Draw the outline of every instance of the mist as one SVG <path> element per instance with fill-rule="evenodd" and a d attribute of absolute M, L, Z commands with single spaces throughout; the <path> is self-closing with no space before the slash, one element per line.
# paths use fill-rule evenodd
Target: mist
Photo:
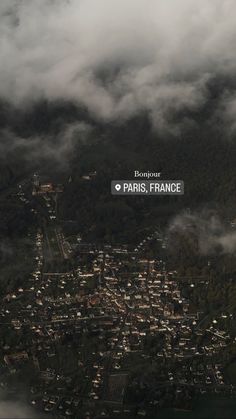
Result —
<path fill-rule="evenodd" d="M 215 108 L 213 113 L 220 117 L 230 132 L 234 131 L 234 118 L 236 106 L 236 90 L 232 83 L 236 65 L 234 49 L 236 38 L 236 3 L 232 0 L 150 0 L 98 0 L 35 0 L 31 2 L 24 0 L 9 0 L 0 4 L 0 98 L 19 107 L 32 105 L 43 98 L 52 101 L 63 99 L 86 107 L 92 115 L 105 121 L 124 120 L 144 111 L 148 113 L 155 127 L 162 131 L 168 130 L 172 133 L 179 134 L 181 125 L 181 117 L 176 123 L 171 120 L 180 112 L 184 113 L 184 122 L 195 118 L 192 114 L 185 116 L 188 112 L 193 113 L 205 106 L 209 99 L 211 83 L 218 85 L 218 79 L 227 80 L 221 87 Z"/>
<path fill-rule="evenodd" d="M 31 165 L 36 166 L 46 161 L 53 161 L 54 168 L 58 167 L 60 170 L 67 169 L 67 165 L 71 157 L 75 147 L 78 142 L 82 142 L 89 138 L 92 131 L 92 128 L 87 124 L 83 122 L 79 122 L 68 123 L 64 121 L 54 134 L 49 132 L 47 133 L 33 133 L 25 137 L 18 135 L 10 126 L 4 129 L 0 130 L 1 139 L 0 144 L 0 153 L 2 158 L 15 158 L 21 156 L 27 166 Z"/>
<path fill-rule="evenodd" d="M 190 213 L 186 211 L 176 216 L 169 225 L 168 232 L 169 237 L 173 238 L 175 234 L 184 233 L 185 238 L 193 236 L 197 239 L 199 253 L 203 255 L 226 254 L 236 254 L 236 231 L 229 222 L 225 223 L 215 211 L 203 210 L 202 211 Z"/>
<path fill-rule="evenodd" d="M 21 402 L 7 401 L 1 401 L 0 404 L 0 419 L 13 419 L 11 418 L 18 419 L 39 419 L 43 417 L 45 417 L 45 415 L 38 415 L 35 411 L 25 404 Z"/>

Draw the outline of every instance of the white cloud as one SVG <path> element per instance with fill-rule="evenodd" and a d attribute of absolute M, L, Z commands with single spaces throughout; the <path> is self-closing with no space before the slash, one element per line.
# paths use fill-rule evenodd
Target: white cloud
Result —
<path fill-rule="evenodd" d="M 51 100 L 62 98 L 75 101 L 86 106 L 99 117 L 107 119 L 126 118 L 142 110 L 150 112 L 155 123 L 159 126 L 165 125 L 170 112 L 187 109 L 193 110 L 202 105 L 207 99 L 207 82 L 217 76 L 234 74 L 236 67 L 236 60 L 234 49 L 236 38 L 236 4 L 234 0 L 92 0 L 35 0 L 31 2 L 25 0 L 0 2 L 0 96 L 17 104 L 45 97 Z M 106 72 L 106 83 L 100 76 Z"/>
<path fill-rule="evenodd" d="M 33 410 L 29 407 L 20 402 L 6 401 L 1 401 L 0 404 L 0 419 L 10 419 L 14 418 L 15 419 L 28 419 L 26 418 L 33 419 L 37 419 L 38 417 Z"/>
<path fill-rule="evenodd" d="M 170 239 L 170 245 L 174 234 L 183 232 L 185 236 L 194 236 L 197 240 L 199 252 L 204 255 L 208 255 L 216 253 L 227 254 L 235 254 L 236 250 L 236 231 L 229 225 L 224 224 L 215 212 L 204 210 L 205 211 L 191 213 L 185 212 L 176 216 L 170 225 L 168 231 Z"/>
<path fill-rule="evenodd" d="M 55 134 L 39 135 L 35 135 L 25 138 L 18 136 L 13 132 L 7 129 L 3 130 L 0 130 L 1 141 L 0 142 L 0 155 L 7 158 L 12 153 L 15 155 L 21 155 L 28 163 L 33 162 L 38 163 L 45 159 L 49 161 L 51 160 L 58 167 L 65 168 L 68 162 L 68 160 L 74 150 L 76 143 L 85 141 L 89 136 L 93 129 L 88 125 L 82 122 L 76 122 L 68 124 L 63 124 L 60 130 Z"/>

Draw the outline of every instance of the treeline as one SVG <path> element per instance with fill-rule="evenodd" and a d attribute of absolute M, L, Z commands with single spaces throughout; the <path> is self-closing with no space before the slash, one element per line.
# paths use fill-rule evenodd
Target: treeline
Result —
<path fill-rule="evenodd" d="M 77 220 L 80 229 L 99 239 L 125 241 L 139 238 L 139 232 L 144 230 L 148 227 L 154 227 L 160 224 L 165 225 L 169 218 L 184 208 L 194 208 L 211 204 L 226 207 L 233 215 L 235 210 L 236 184 L 236 143 L 228 141 L 220 137 L 211 129 L 206 132 L 202 129 L 188 131 L 180 138 L 163 138 L 153 131 L 145 116 L 140 117 L 123 125 L 113 125 L 95 129 L 93 139 L 87 143 L 80 143 L 78 138 L 78 144 L 70 164 L 69 183 L 66 184 L 65 191 L 61 203 L 61 218 Z M 110 182 L 114 179 L 133 179 L 135 170 L 161 172 L 163 179 L 183 179 L 185 183 L 185 195 L 177 197 L 162 196 L 158 197 L 124 197 L 112 196 L 110 192 Z M 82 176 L 97 170 L 97 176 L 90 181 L 83 180 Z"/>
<path fill-rule="evenodd" d="M 49 102 L 42 100 L 30 108 L 17 109 L 5 103 L 0 103 L 0 120 L 2 155 L 0 185 L 7 186 L 21 177 L 30 175 L 35 169 L 50 177 L 66 183 L 65 191 L 60 204 L 61 218 L 76 221 L 77 229 L 88 233 L 89 237 L 107 241 L 132 241 L 138 239 L 146 228 L 166 223 L 170 217 L 185 207 L 195 208 L 206 203 L 216 203 L 230 208 L 234 213 L 236 190 L 236 140 L 226 139 L 223 127 L 209 123 L 212 111 L 217 99 L 217 86 L 213 86 L 208 105 L 197 113 L 176 115 L 177 120 L 181 121 L 181 129 L 174 135 L 153 128 L 149 115 L 142 113 L 135 117 L 125 121 L 110 122 L 98 120 L 85 109 L 64 101 Z M 134 170 L 162 172 L 162 179 L 183 179 L 185 183 L 185 195 L 181 197 L 113 197 L 110 193 L 110 180 L 115 179 L 132 179 Z M 86 137 L 75 131 L 72 143 L 66 137 L 64 146 L 61 136 L 65 129 L 82 122 L 89 128 Z M 90 182 L 82 181 L 80 177 L 92 171 L 97 171 L 97 177 Z"/>

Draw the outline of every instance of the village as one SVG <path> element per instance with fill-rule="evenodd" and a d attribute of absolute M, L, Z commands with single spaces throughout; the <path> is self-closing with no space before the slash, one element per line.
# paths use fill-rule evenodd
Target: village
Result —
<path fill-rule="evenodd" d="M 218 326 L 217 319 L 213 319 L 210 325 L 203 327 L 203 313 L 192 308 L 190 302 L 182 294 L 177 272 L 168 270 L 165 259 L 165 240 L 158 230 L 148 234 L 134 249 L 127 245 L 98 245 L 86 242 L 79 236 L 67 239 L 57 219 L 55 189 L 52 185 L 46 190 L 38 185 L 40 193 L 40 204 L 25 197 L 21 189 L 20 198 L 29 202 L 39 221 L 32 239 L 34 243 L 34 270 L 24 285 L 12 293 L 5 294 L 0 313 L 0 321 L 4 330 L 8 330 L 2 350 L 1 369 L 1 386 L 4 391 L 11 391 L 13 379 L 26 374 L 28 381 L 28 403 L 41 412 L 52 414 L 56 417 L 79 417 L 88 419 L 96 417 L 140 417 L 147 416 L 168 404 L 178 408 L 191 409 L 192 395 L 208 393 L 236 395 L 236 389 L 224 379 L 221 353 L 234 339 Z M 159 243 L 160 257 L 150 258 L 147 251 L 154 241 Z M 191 279 L 186 283 L 190 290 L 200 285 Z M 135 398 L 141 392 L 143 396 L 137 403 Z M 200 286 L 206 287 L 208 283 L 204 282 Z M 141 364 L 141 371 L 136 368 Z"/>

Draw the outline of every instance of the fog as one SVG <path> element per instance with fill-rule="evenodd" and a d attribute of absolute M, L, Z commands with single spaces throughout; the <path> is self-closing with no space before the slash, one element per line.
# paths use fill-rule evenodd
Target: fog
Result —
<path fill-rule="evenodd" d="M 21 402 L 7 401 L 1 401 L 0 404 L 0 419 L 13 419 L 11 418 L 18 419 L 38 419 L 44 417 L 46 416 L 44 415 L 39 415 L 35 413 L 35 411 L 25 404 Z"/>
<path fill-rule="evenodd" d="M 177 215 L 171 223 L 168 232 L 173 238 L 173 234 L 184 233 L 185 237 L 192 236 L 196 237 L 200 254 L 205 255 L 210 255 L 218 253 L 225 254 L 236 254 L 236 231 L 229 223 L 227 224 L 221 220 L 218 214 L 213 211 L 205 210 L 197 212 L 184 212 L 181 214 Z"/>
<path fill-rule="evenodd" d="M 170 120 L 171 116 L 179 112 L 194 112 L 202 108 L 209 98 L 209 85 L 221 78 L 230 81 L 235 72 L 236 60 L 234 49 L 236 38 L 236 3 L 232 0 L 122 0 L 35 0 L 31 2 L 24 0 L 7 0 L 0 3 L 0 98 L 11 102 L 17 106 L 31 105 L 41 98 L 45 98 L 51 101 L 59 99 L 72 101 L 88 108 L 91 114 L 104 120 L 123 120 L 143 111 L 148 111 L 155 127 L 176 132 L 176 125 L 181 123 L 180 118 L 175 125 Z M 233 87 L 229 89 L 225 84 L 221 89 L 215 111 L 227 124 L 230 131 L 234 130 L 234 118 L 236 106 L 236 94 Z"/>

